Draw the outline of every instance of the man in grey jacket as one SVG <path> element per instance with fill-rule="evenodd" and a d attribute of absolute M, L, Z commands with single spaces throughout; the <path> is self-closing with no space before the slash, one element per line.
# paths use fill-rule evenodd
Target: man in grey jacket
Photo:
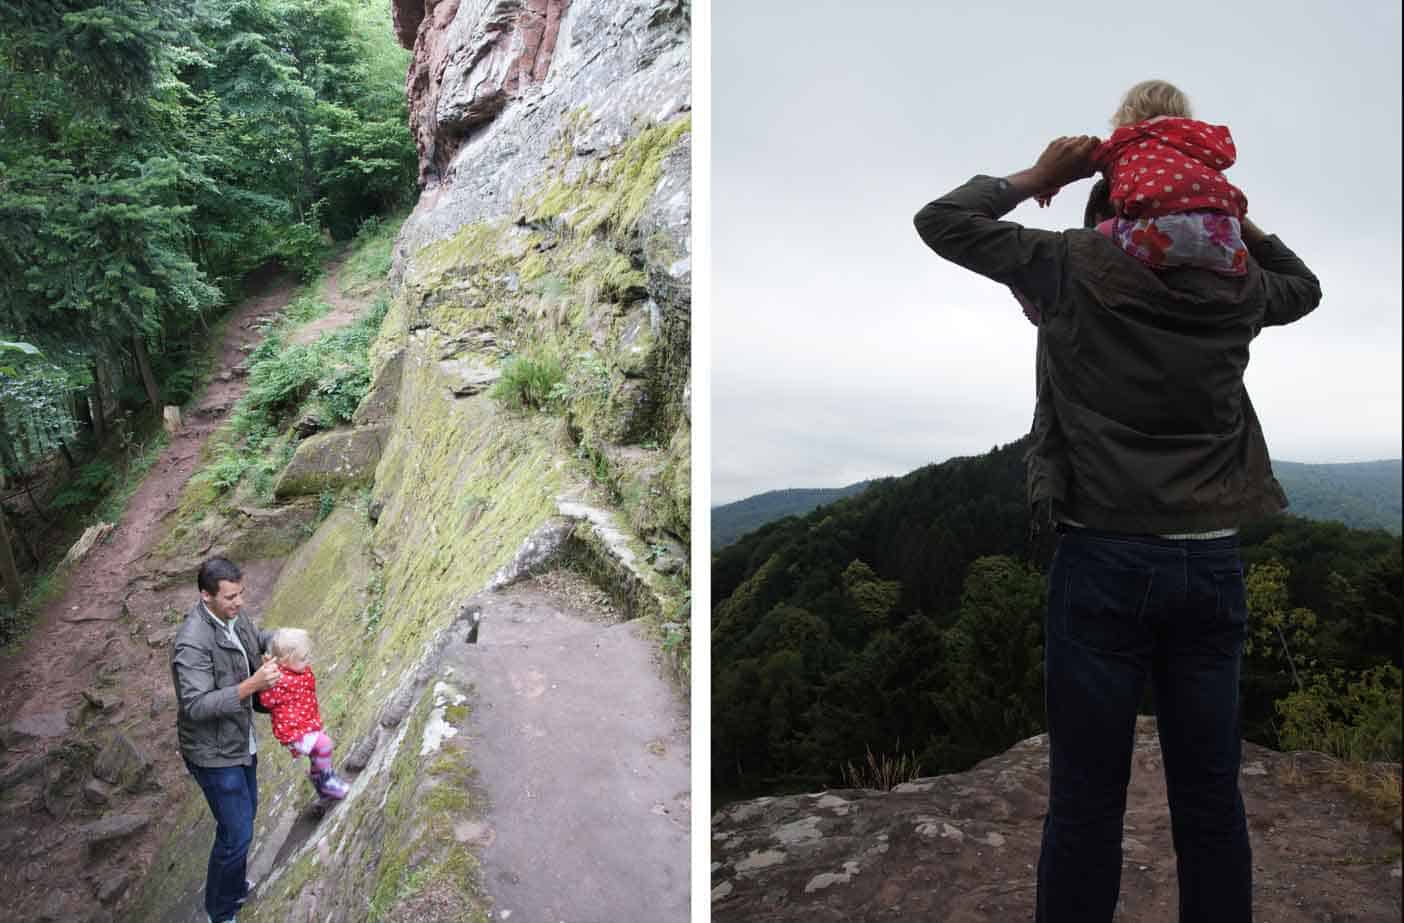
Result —
<path fill-rule="evenodd" d="M 254 694 L 275 685 L 279 676 L 277 664 L 265 653 L 271 633 L 262 631 L 248 618 L 239 618 L 243 604 L 240 568 L 225 558 L 206 559 L 196 577 L 201 599 L 191 609 L 173 641 L 171 665 L 177 701 L 177 727 L 179 747 L 188 769 L 200 786 L 217 824 L 207 870 L 205 906 L 210 921 L 231 922 L 247 897 L 246 863 L 257 805 L 257 748 L 252 719 Z"/>
<path fill-rule="evenodd" d="M 1251 342 L 1263 328 L 1295 321 L 1315 308 L 1322 297 L 1318 280 L 1282 241 L 1244 220 L 1241 233 L 1249 254 L 1246 274 L 1234 278 L 1195 268 L 1151 270 L 1092 228 L 1059 232 L 1027 228 L 1000 218 L 1022 201 L 1092 174 L 1096 137 L 1054 140 L 1031 168 L 1003 178 L 979 176 L 921 209 L 914 222 L 921 237 L 938 255 L 1012 288 L 1038 326 L 1036 407 L 1027 476 L 1029 500 L 1059 523 L 1044 626 L 1045 690 L 1050 752 L 1049 802 L 1037 875 L 1037 923 L 1111 923 L 1119 894 L 1123 821 L 1137 708 L 1147 681 L 1153 684 L 1176 856 L 1181 923 L 1249 923 L 1253 865 L 1239 781 L 1239 678 L 1248 611 L 1236 529 L 1244 520 L 1281 510 L 1286 499 L 1272 472 L 1265 438 L 1243 382 Z M 1108 207 L 1104 184 L 1088 203 L 1089 226 Z"/>

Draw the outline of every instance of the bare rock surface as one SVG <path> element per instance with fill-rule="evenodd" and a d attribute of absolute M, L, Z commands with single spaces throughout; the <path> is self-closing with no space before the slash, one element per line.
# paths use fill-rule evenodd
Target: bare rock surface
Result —
<path fill-rule="evenodd" d="M 601 153 L 621 144 L 638 131 L 642 122 L 665 123 L 691 109 L 691 77 L 687 6 L 678 0 L 392 0 L 400 42 L 415 52 L 406 81 L 410 118 L 420 151 L 420 179 L 426 190 L 397 243 L 397 273 L 403 271 L 404 258 L 472 221 L 512 214 L 519 197 L 560 165 L 560 125 L 582 112 L 568 156 L 572 176 Z M 673 237 L 669 245 L 680 274 L 689 250 L 690 200 L 688 150 L 665 164 L 656 201 L 641 222 L 644 239 Z M 415 30 L 412 43 L 405 40 L 412 22 Z"/>
<path fill-rule="evenodd" d="M 736 802 L 718 811 L 712 819 L 713 921 L 944 921 L 958 923 L 1031 920 L 1034 912 L 1035 876 L 1047 796 L 1047 737 L 1040 734 L 962 773 L 915 780 L 889 792 L 846 790 Z M 1276 752 L 1245 742 L 1241 783 L 1248 815 L 1253 852 L 1256 919 L 1287 923 L 1399 920 L 1402 884 L 1398 875 L 1399 840 L 1386 823 L 1372 818 L 1351 795 L 1329 781 L 1330 760 L 1318 754 Z M 1122 884 L 1117 920 L 1140 923 L 1177 923 L 1176 871 L 1160 751 L 1153 718 L 1141 717 L 1138 726 L 1124 828 Z"/>
<path fill-rule="evenodd" d="M 538 581 L 479 596 L 482 627 L 477 644 L 451 643 L 444 652 L 445 675 L 472 682 L 466 743 L 490 808 L 459 832 L 479 847 L 494 920 L 687 921 L 689 916 L 689 738 L 685 706 L 658 672 L 656 646 L 637 623 L 612 623 L 591 618 Z"/>
<path fill-rule="evenodd" d="M 151 823 L 151 815 L 143 814 L 118 814 L 105 817 L 100 820 L 82 827 L 78 832 L 80 838 L 90 845 L 96 844 L 129 836 L 146 828 Z"/>

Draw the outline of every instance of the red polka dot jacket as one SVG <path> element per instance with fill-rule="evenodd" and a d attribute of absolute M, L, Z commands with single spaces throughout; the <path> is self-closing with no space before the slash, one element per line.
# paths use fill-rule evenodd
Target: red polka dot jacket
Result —
<path fill-rule="evenodd" d="M 1236 149 L 1228 128 L 1185 118 L 1170 117 L 1143 121 L 1119 128 L 1093 152 L 1093 160 L 1109 179 L 1111 200 L 1119 216 L 1127 218 L 1147 218 L 1194 211 L 1220 212 L 1241 219 L 1247 212 L 1247 198 L 1221 174 L 1236 161 Z"/>
<path fill-rule="evenodd" d="M 289 745 L 309 732 L 323 729 L 316 692 L 316 679 L 310 667 L 301 672 L 295 672 L 280 666 L 281 678 L 276 685 L 258 693 L 260 703 L 269 709 L 274 736 L 283 745 Z"/>

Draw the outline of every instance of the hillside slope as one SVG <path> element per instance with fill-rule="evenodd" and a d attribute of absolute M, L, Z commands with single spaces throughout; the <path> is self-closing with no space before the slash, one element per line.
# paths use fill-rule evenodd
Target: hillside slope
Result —
<path fill-rule="evenodd" d="M 712 763 L 715 800 L 816 789 L 839 783 L 845 766 L 875 757 L 916 759 L 930 772 L 959 771 L 1040 729 L 1042 718 L 1042 638 L 1046 569 L 1057 537 L 1048 527 L 1032 533 L 1024 495 L 1023 441 L 975 457 L 955 459 L 872 485 L 866 491 L 800 516 L 769 523 L 714 554 L 712 577 Z M 1243 524 L 1240 547 L 1250 580 L 1250 629 L 1256 639 L 1242 670 L 1244 736 L 1257 743 L 1275 744 L 1282 722 L 1275 705 L 1296 688 L 1293 669 L 1355 676 L 1373 667 L 1399 663 L 1404 617 L 1400 539 L 1379 530 L 1360 530 L 1283 515 Z M 1297 626 L 1285 641 L 1275 633 L 1284 618 Z"/>
<path fill-rule="evenodd" d="M 1289 513 L 1309 519 L 1340 522 L 1354 528 L 1380 528 L 1395 534 L 1401 533 L 1404 516 L 1404 462 L 1398 459 L 1355 463 L 1319 464 L 1273 461 L 1273 468 L 1289 499 Z"/>
<path fill-rule="evenodd" d="M 860 493 L 875 481 L 858 482 L 841 488 L 801 488 L 770 491 L 711 508 L 711 549 L 715 551 L 767 523 L 789 516 L 803 515 L 820 506 Z"/>
<path fill-rule="evenodd" d="M 1353 528 L 1380 528 L 1399 535 L 1404 517 L 1404 463 L 1397 459 L 1355 463 L 1311 464 L 1274 460 L 1273 469 L 1289 498 L 1291 514 L 1312 520 L 1337 521 Z M 789 516 L 804 515 L 815 508 L 862 492 L 876 481 L 863 481 L 840 488 L 801 488 L 770 491 L 712 508 L 711 548 L 714 552 L 768 523 Z"/>

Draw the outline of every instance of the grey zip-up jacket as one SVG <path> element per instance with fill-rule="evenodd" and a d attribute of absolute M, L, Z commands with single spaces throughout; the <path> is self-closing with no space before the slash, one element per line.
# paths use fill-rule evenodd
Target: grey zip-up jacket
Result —
<path fill-rule="evenodd" d="M 240 702 L 237 686 L 257 668 L 273 634 L 259 630 L 247 615 L 241 614 L 234 626 L 248 656 L 241 652 L 224 629 L 215 626 L 198 601 L 188 613 L 172 644 L 171 667 L 177 702 L 177 729 L 180 754 L 193 765 L 215 768 L 250 764 L 249 742 L 253 710 L 253 695 Z"/>
<path fill-rule="evenodd" d="M 1092 527 L 1121 532 L 1156 534 L 1206 531 L 1238 526 L 1243 520 L 1283 510 L 1287 500 L 1272 472 L 1264 436 L 1243 381 L 1251 342 L 1263 327 L 1291 323 L 1313 310 L 1322 298 L 1318 279 L 1273 235 L 1250 247 L 1246 276 L 1229 277 L 1194 268 L 1151 270 L 1094 229 L 1048 232 L 998 220 L 1020 201 L 1005 179 L 978 176 L 917 212 L 914 224 L 923 241 L 940 256 L 1019 291 L 1042 312 L 1036 361 L 1036 405 L 1031 447 L 1026 457 L 1029 502 L 1051 501 L 1052 514 Z"/>

